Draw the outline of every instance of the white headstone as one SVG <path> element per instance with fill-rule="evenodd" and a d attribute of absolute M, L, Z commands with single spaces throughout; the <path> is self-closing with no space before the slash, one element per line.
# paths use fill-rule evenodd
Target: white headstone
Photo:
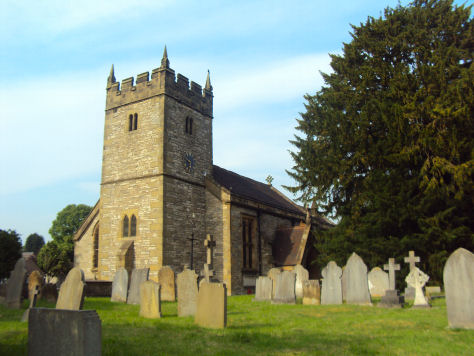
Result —
<path fill-rule="evenodd" d="M 322 271 L 323 281 L 322 279 L 321 298 L 321 304 L 342 304 L 342 285 L 341 280 L 342 274 L 342 270 L 334 261 L 330 261 L 326 267 Z"/>
<path fill-rule="evenodd" d="M 353 253 L 348 260 L 344 272 L 346 276 L 346 302 L 349 304 L 371 305 L 371 300 L 369 291 L 367 271 L 367 267 L 360 256 L 355 253 Z"/>
<path fill-rule="evenodd" d="M 388 274 L 378 267 L 374 267 L 368 274 L 369 286 L 369 290 L 372 297 L 381 297 L 385 295 L 385 291 L 389 289 L 389 279 Z"/>
<path fill-rule="evenodd" d="M 299 264 L 295 266 L 294 271 L 296 273 L 295 292 L 296 298 L 303 298 L 303 285 L 305 281 L 309 280 L 309 272 L 301 265 Z"/>
<path fill-rule="evenodd" d="M 430 307 L 423 293 L 422 289 L 426 283 L 429 279 L 429 276 L 416 267 L 414 267 L 407 276 L 405 280 L 409 286 L 415 288 L 415 298 L 414 302 L 413 307 Z"/>

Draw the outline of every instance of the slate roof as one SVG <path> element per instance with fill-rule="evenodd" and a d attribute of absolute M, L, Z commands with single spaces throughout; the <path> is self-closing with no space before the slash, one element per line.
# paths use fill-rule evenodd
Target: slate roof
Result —
<path fill-rule="evenodd" d="M 269 206 L 287 211 L 293 213 L 301 215 L 305 214 L 304 210 L 296 204 L 292 202 L 281 193 L 271 186 L 240 175 L 231 171 L 222 168 L 215 165 L 213 167 L 213 177 L 216 182 L 230 191 L 237 196 L 257 202 L 265 204 Z"/>

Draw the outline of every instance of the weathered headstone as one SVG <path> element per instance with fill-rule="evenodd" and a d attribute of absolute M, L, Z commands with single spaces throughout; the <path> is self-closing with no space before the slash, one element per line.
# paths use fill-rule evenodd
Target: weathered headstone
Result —
<path fill-rule="evenodd" d="M 82 270 L 76 267 L 71 269 L 67 275 L 65 280 L 61 285 L 56 305 L 56 309 L 78 310 L 82 309 L 83 302 L 84 298 L 84 288 L 85 284 L 84 279 L 84 274 Z"/>
<path fill-rule="evenodd" d="M 161 306 L 160 293 L 161 285 L 153 281 L 148 280 L 140 284 L 140 310 L 139 315 L 146 318 L 161 318 Z"/>
<path fill-rule="evenodd" d="M 263 276 L 259 276 L 256 282 L 256 291 L 254 300 L 257 301 L 271 301 L 272 297 L 272 292 L 273 284 L 272 280 L 268 277 Z"/>
<path fill-rule="evenodd" d="M 276 284 L 275 286 L 276 281 L 276 277 L 281 273 L 281 270 L 278 268 L 272 268 L 268 271 L 267 275 L 272 281 L 272 298 L 274 297 L 276 289 Z"/>
<path fill-rule="evenodd" d="M 448 322 L 449 327 L 454 328 L 459 328 L 474 329 L 474 254 L 463 248 L 459 248 L 452 253 L 446 262 L 443 272 L 443 277 L 446 301 Z"/>
<path fill-rule="evenodd" d="M 371 305 L 371 300 L 369 291 L 367 271 L 367 267 L 360 256 L 359 256 L 354 252 L 350 257 L 347 262 L 344 272 L 346 276 L 346 301 L 348 304 Z"/>
<path fill-rule="evenodd" d="M 408 285 L 415 288 L 415 297 L 413 307 L 416 308 L 429 308 L 430 306 L 427 301 L 423 293 L 422 289 L 426 283 L 429 279 L 429 276 L 416 267 L 414 267 L 405 279 Z"/>
<path fill-rule="evenodd" d="M 404 302 L 404 298 L 399 296 L 399 292 L 395 287 L 395 271 L 400 270 L 400 265 L 395 263 L 395 258 L 389 258 L 389 264 L 384 265 L 384 269 L 389 271 L 389 288 L 385 291 L 385 295 L 381 299 L 380 303 L 378 305 L 379 307 L 390 308 L 401 308 Z"/>
<path fill-rule="evenodd" d="M 219 283 L 211 283 L 203 282 L 199 290 L 196 313 L 195 316 L 195 323 L 200 326 L 212 328 L 222 328 L 226 327 L 227 321 L 227 293 L 225 284 Z"/>
<path fill-rule="evenodd" d="M 148 280 L 149 272 L 149 268 L 144 268 L 142 269 L 133 269 L 132 271 L 130 284 L 128 293 L 127 298 L 127 304 L 140 304 L 140 284 Z"/>
<path fill-rule="evenodd" d="M 323 281 L 322 279 L 321 298 L 321 304 L 342 304 L 342 285 L 341 280 L 342 274 L 342 270 L 334 261 L 330 261 L 326 267 L 322 271 Z"/>
<path fill-rule="evenodd" d="M 30 310 L 28 328 L 28 356 L 57 355 L 96 356 L 101 356 L 101 321 L 95 310 L 66 310 L 43 308 L 34 308 Z"/>
<path fill-rule="evenodd" d="M 198 291 L 197 282 L 197 274 L 192 270 L 185 268 L 183 272 L 179 273 L 177 276 L 177 288 L 178 310 L 178 316 L 182 317 L 195 315 L 197 306 Z"/>
<path fill-rule="evenodd" d="M 121 268 L 117 270 L 112 283 L 111 302 L 126 302 L 127 300 L 128 285 L 129 277 L 128 272 L 125 268 Z"/>
<path fill-rule="evenodd" d="M 272 303 L 275 304 L 294 304 L 296 300 L 295 292 L 295 288 L 296 274 L 293 272 L 288 271 L 284 271 L 278 275 L 277 275 L 276 279 L 275 288 L 276 288 L 274 298 L 273 296 Z"/>
<path fill-rule="evenodd" d="M 415 266 L 416 268 L 416 263 L 420 262 L 420 258 L 419 256 L 415 256 L 415 252 L 412 250 L 409 251 L 409 256 L 408 256 L 404 258 L 404 262 L 409 264 L 409 271 L 410 273 Z M 405 289 L 404 296 L 405 300 L 410 300 L 414 299 L 415 295 L 415 288 L 412 287 L 407 285 Z"/>
<path fill-rule="evenodd" d="M 380 297 L 385 295 L 385 291 L 389 289 L 389 279 L 388 274 L 378 267 L 374 267 L 368 274 L 369 286 L 369 290 L 372 297 Z"/>
<path fill-rule="evenodd" d="M 320 288 L 319 281 L 317 280 L 308 280 L 304 282 L 303 287 L 303 298 L 302 303 L 306 305 L 319 305 L 321 297 L 320 292 Z"/>
<path fill-rule="evenodd" d="M 6 304 L 8 308 L 13 308 L 18 309 L 21 307 L 22 297 L 22 292 L 25 280 L 26 269 L 25 268 L 25 260 L 21 257 L 16 263 L 13 271 L 11 271 L 7 284 L 6 300 Z"/>
<path fill-rule="evenodd" d="M 296 273 L 295 292 L 296 298 L 303 298 L 303 285 L 305 281 L 309 280 L 309 272 L 302 265 L 298 264 L 297 264 L 294 269 L 295 275 Z"/>
<path fill-rule="evenodd" d="M 56 285 L 51 283 L 46 283 L 42 288 L 40 293 L 41 299 L 47 300 L 49 302 L 56 303 L 58 298 L 58 294 L 57 287 Z"/>
<path fill-rule="evenodd" d="M 175 288 L 175 276 L 174 272 L 171 267 L 167 266 L 163 266 L 160 270 L 158 274 L 158 280 L 161 286 L 161 300 L 166 301 L 176 301 Z"/>
<path fill-rule="evenodd" d="M 21 319 L 21 322 L 27 322 L 29 317 L 29 313 L 32 308 L 36 307 L 37 295 L 38 297 L 39 291 L 39 285 L 36 285 L 34 291 L 33 290 L 29 298 L 30 302 L 29 306 L 25 311 Z"/>
<path fill-rule="evenodd" d="M 40 297 L 40 295 L 41 289 L 44 283 L 43 282 L 43 276 L 40 271 L 36 270 L 35 270 L 30 273 L 30 274 L 28 278 L 28 296 L 30 300 L 34 297 L 32 296 Z"/>

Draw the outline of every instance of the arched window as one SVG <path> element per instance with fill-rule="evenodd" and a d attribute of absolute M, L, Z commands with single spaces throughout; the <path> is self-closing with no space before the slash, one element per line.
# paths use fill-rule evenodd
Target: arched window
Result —
<path fill-rule="evenodd" d="M 135 216 L 136 215 L 132 215 L 131 217 L 130 226 L 130 236 L 132 237 L 136 236 L 136 228 L 137 220 Z"/>
<path fill-rule="evenodd" d="M 129 131 L 132 131 L 133 129 L 133 116 L 131 113 L 129 116 Z"/>
<path fill-rule="evenodd" d="M 129 219 L 127 215 L 126 214 L 123 220 L 123 237 L 128 237 L 129 235 Z"/>
<path fill-rule="evenodd" d="M 138 114 L 136 113 L 132 114 L 129 114 L 128 119 L 128 130 L 131 131 L 137 130 L 138 126 Z"/>
<path fill-rule="evenodd" d="M 93 268 L 96 269 L 98 268 L 98 263 L 99 245 L 99 227 L 97 227 L 94 232 L 93 237 Z"/>
<path fill-rule="evenodd" d="M 193 119 L 189 117 L 186 118 L 185 132 L 190 135 L 192 135 L 193 131 Z"/>
<path fill-rule="evenodd" d="M 137 130 L 138 116 L 136 112 L 134 115 L 134 122 L 133 129 L 136 130 Z"/>

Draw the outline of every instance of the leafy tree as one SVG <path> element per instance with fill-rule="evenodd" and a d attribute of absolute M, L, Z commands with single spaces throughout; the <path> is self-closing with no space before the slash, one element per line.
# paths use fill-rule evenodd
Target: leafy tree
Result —
<path fill-rule="evenodd" d="M 296 150 L 291 153 L 295 164 L 290 173 L 297 185 L 288 188 L 306 202 L 314 201 L 320 212 L 339 219 L 339 225 L 331 231 L 318 234 L 316 246 L 320 253 L 317 263 L 322 266 L 331 258 L 343 263 L 352 251 L 357 251 L 370 266 L 380 265 L 395 256 L 400 263 L 408 250 L 414 249 L 421 258 L 421 268 L 429 273 L 434 281 L 441 282 L 442 266 L 451 252 L 461 246 L 472 250 L 474 245 L 473 192 L 474 154 L 474 74 L 472 66 L 474 35 L 470 6 L 455 7 L 452 0 L 416 0 L 406 7 L 387 8 L 381 18 L 369 17 L 364 24 L 353 26 L 352 41 L 344 45 L 342 55 L 331 55 L 332 74 L 322 73 L 326 85 L 313 96 L 306 95 L 305 111 L 298 120 L 297 130 L 303 133 L 292 142 Z"/>
<path fill-rule="evenodd" d="M 67 206 L 57 214 L 56 218 L 53 222 L 49 232 L 53 240 L 47 243 L 40 251 L 37 258 L 39 267 L 47 274 L 51 276 L 63 277 L 73 265 L 74 251 L 73 237 L 75 233 L 79 228 L 92 209 L 92 207 L 82 204 L 76 205 L 72 204 Z"/>
<path fill-rule="evenodd" d="M 22 246 L 21 242 L 20 235 L 13 230 L 9 230 L 5 231 L 0 229 L 0 281 L 10 276 L 10 273 L 13 269 L 17 260 L 21 257 L 21 250 Z"/>
<path fill-rule="evenodd" d="M 25 243 L 24 247 L 24 251 L 27 252 L 32 252 L 36 255 L 38 255 L 39 250 L 44 246 L 45 242 L 43 236 L 40 235 L 36 233 L 33 233 L 28 236 Z"/>

